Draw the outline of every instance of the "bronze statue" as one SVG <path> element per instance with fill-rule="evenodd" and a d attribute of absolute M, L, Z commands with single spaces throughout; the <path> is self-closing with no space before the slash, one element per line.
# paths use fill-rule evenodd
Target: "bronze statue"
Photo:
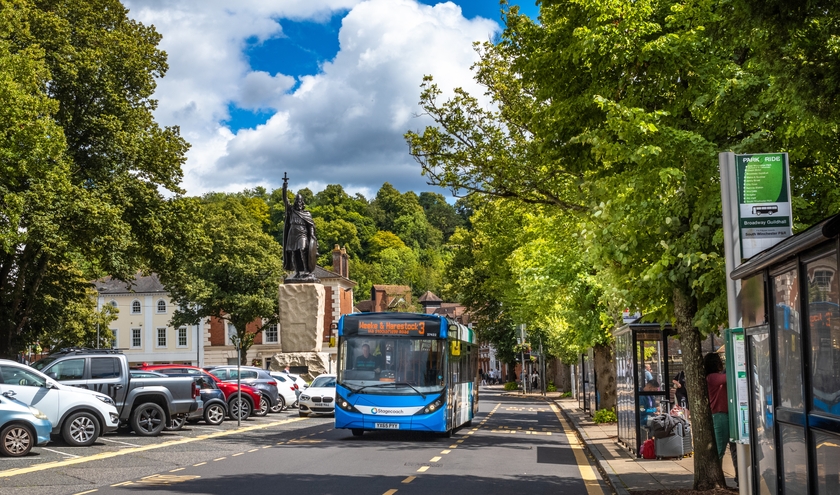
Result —
<path fill-rule="evenodd" d="M 283 268 L 288 271 L 293 271 L 294 275 L 287 279 L 286 282 L 317 282 L 318 280 L 312 273 L 316 266 L 318 253 L 317 252 L 318 245 L 315 233 L 315 226 L 310 212 L 306 211 L 303 198 L 300 193 L 296 195 L 293 206 L 289 205 L 287 194 L 288 178 L 284 172 L 282 192 L 285 208 L 285 217 L 283 239 L 284 254 L 283 259 Z"/>

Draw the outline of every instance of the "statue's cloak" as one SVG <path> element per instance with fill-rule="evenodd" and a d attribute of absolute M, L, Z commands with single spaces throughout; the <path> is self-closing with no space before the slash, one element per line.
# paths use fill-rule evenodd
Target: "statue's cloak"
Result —
<path fill-rule="evenodd" d="M 288 271 L 294 271 L 293 253 L 296 248 L 288 237 L 293 223 L 293 215 L 296 219 L 298 224 L 303 224 L 312 235 L 306 234 L 307 244 L 306 249 L 303 255 L 306 271 L 311 273 L 317 265 L 318 249 L 317 239 L 314 234 L 315 232 L 315 226 L 310 212 L 304 210 L 298 211 L 291 207 L 286 209 L 285 213 L 283 239 L 284 240 L 283 261 L 283 268 Z"/>

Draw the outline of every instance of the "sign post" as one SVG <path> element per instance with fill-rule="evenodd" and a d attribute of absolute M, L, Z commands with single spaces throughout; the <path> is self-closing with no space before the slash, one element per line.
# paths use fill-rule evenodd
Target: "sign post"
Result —
<path fill-rule="evenodd" d="M 730 441 L 741 444 L 749 444 L 749 413 L 745 340 L 743 328 L 725 329 L 724 335 L 726 346 L 726 367 L 730 430 Z"/>
<path fill-rule="evenodd" d="M 741 259 L 750 258 L 756 254 L 775 245 L 780 241 L 792 235 L 792 217 L 787 153 L 765 153 L 767 154 L 734 155 L 738 204 L 738 211 L 740 246 Z"/>

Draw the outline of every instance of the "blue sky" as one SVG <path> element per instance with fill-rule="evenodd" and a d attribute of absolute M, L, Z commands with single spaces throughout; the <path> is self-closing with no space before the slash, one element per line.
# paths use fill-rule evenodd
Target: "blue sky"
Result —
<path fill-rule="evenodd" d="M 419 130 L 430 122 L 417 118 L 420 83 L 424 74 L 432 74 L 445 93 L 460 85 L 478 97 L 483 92 L 473 83 L 469 67 L 476 59 L 471 43 L 490 39 L 502 29 L 499 4 L 493 0 L 465 0 L 443 3 L 425 0 L 208 0 L 198 3 L 169 0 L 125 0 L 131 15 L 143 23 L 153 24 L 163 36 L 161 46 L 169 55 L 170 72 L 160 81 L 156 95 L 160 103 L 156 116 L 163 125 L 178 125 L 191 145 L 183 185 L 191 195 L 214 190 L 234 191 L 258 185 L 272 189 L 280 186 L 280 178 L 286 170 L 295 183 L 317 190 L 330 183 L 340 183 L 349 191 L 372 195 L 386 180 L 402 190 L 430 190 L 408 152 L 402 135 L 408 130 Z M 510 1 L 534 19 L 539 11 L 532 1 Z"/>

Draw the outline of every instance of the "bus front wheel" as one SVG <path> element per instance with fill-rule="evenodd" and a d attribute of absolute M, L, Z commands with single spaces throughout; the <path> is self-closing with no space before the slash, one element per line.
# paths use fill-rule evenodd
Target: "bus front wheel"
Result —
<path fill-rule="evenodd" d="M 364 430 L 360 429 L 351 429 L 352 436 L 359 437 L 363 436 Z"/>

